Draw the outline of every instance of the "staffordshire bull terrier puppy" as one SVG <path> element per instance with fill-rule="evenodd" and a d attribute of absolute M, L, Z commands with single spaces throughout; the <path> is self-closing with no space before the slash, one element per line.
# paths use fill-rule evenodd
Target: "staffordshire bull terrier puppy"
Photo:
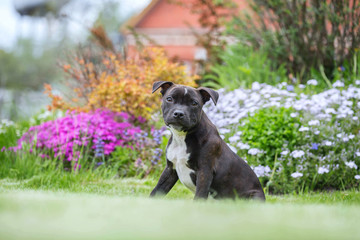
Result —
<path fill-rule="evenodd" d="M 162 174 L 157 184 L 150 195 L 167 194 L 179 179 L 185 186 L 195 193 L 195 199 L 206 199 L 210 195 L 216 199 L 221 198 L 253 198 L 265 200 L 265 196 L 261 185 L 256 175 L 247 163 L 233 152 L 221 138 L 215 126 L 208 118 L 202 109 L 203 105 L 211 99 L 216 105 L 219 95 L 217 92 L 209 88 L 201 87 L 196 89 L 188 86 L 178 85 L 171 82 L 163 81 L 158 81 L 153 84 L 152 94 L 161 87 L 162 101 L 162 112 L 165 123 L 170 130 L 171 134 L 166 150 L 167 165 Z"/>

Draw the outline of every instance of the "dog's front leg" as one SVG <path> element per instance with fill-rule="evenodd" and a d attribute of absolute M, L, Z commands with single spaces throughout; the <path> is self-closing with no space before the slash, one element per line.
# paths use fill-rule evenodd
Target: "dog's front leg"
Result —
<path fill-rule="evenodd" d="M 206 167 L 207 168 L 200 169 L 197 171 L 196 180 L 196 190 L 194 199 L 207 199 L 209 194 L 211 184 L 213 179 L 213 175 L 211 169 Z"/>
<path fill-rule="evenodd" d="M 162 174 L 157 184 L 153 190 L 150 195 L 151 197 L 155 196 L 159 194 L 166 195 L 171 189 L 174 186 L 178 179 L 178 176 L 175 169 L 173 169 L 173 164 L 169 161 L 167 161 L 167 165 Z"/>

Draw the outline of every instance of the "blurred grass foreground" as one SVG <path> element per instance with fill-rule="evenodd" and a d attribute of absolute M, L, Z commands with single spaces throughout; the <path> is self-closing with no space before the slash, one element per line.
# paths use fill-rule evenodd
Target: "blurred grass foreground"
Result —
<path fill-rule="evenodd" d="M 196 202 L 190 200 L 192 195 L 179 183 L 165 199 L 150 199 L 146 196 L 156 180 L 132 180 L 119 180 L 107 182 L 111 188 L 104 188 L 105 184 L 94 187 L 90 182 L 87 189 L 77 193 L 66 191 L 37 191 L 24 189 L 16 183 L 4 180 L 0 181 L 0 239 L 187 239 L 191 238 L 210 239 L 358 239 L 360 235 L 358 220 L 360 216 L 360 194 L 354 191 L 310 194 L 275 196 L 268 196 L 267 203 L 240 200 L 220 201 L 213 200 Z M 97 188 L 100 193 L 95 194 Z"/>

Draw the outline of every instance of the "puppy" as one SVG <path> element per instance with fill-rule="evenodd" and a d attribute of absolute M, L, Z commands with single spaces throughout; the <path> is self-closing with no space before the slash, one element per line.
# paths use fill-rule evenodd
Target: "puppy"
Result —
<path fill-rule="evenodd" d="M 253 198 L 265 200 L 265 196 L 261 185 L 256 175 L 247 163 L 233 152 L 221 138 L 215 126 L 208 118 L 202 109 L 203 105 L 211 99 L 216 105 L 219 95 L 217 92 L 211 89 L 202 87 L 196 89 L 188 86 L 179 85 L 166 81 L 158 81 L 153 84 L 153 93 L 161 87 L 162 101 L 162 112 L 165 123 L 170 130 L 171 134 L 166 150 L 167 165 L 162 174 L 157 184 L 149 196 L 154 196 L 158 194 L 167 194 L 179 179 L 185 186 L 195 193 L 195 199 L 206 199 L 210 195 L 216 198 Z"/>

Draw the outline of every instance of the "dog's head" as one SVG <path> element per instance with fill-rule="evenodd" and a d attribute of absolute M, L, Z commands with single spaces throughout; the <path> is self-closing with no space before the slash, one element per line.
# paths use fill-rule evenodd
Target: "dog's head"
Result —
<path fill-rule="evenodd" d="M 186 132 L 198 124 L 200 121 L 202 113 L 202 108 L 205 103 L 211 99 L 214 103 L 216 105 L 219 95 L 216 91 L 208 88 L 202 87 L 196 89 L 192 87 L 182 85 L 178 85 L 171 82 L 163 81 L 158 81 L 153 84 L 152 94 L 160 88 L 161 88 L 162 100 L 162 111 L 164 120 L 166 125 L 178 131 L 182 131 Z"/>

